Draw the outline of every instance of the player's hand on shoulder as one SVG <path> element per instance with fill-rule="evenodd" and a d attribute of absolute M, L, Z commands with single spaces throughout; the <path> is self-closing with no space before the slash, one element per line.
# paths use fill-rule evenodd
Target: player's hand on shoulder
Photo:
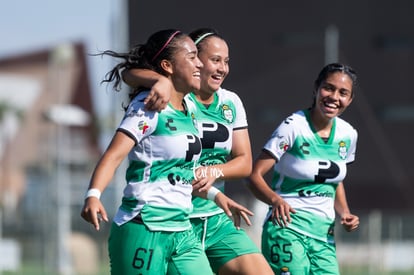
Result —
<path fill-rule="evenodd" d="M 167 78 L 163 77 L 158 79 L 156 83 L 152 86 L 150 92 L 144 102 L 146 109 L 153 111 L 158 111 L 158 112 L 166 108 L 167 105 L 169 101 L 173 90 L 173 86 L 171 81 Z"/>

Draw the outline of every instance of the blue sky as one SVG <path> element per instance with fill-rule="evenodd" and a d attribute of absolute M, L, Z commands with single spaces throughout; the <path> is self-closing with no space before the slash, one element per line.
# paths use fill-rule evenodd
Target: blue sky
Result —
<path fill-rule="evenodd" d="M 88 53 L 95 53 L 108 49 L 119 49 L 122 39 L 118 39 L 124 28 L 120 28 L 117 18 L 126 18 L 120 14 L 120 4 L 124 0 L 73 0 L 69 1 L 47 0 L 26 1 L 22 0 L 2 1 L 0 12 L 0 58 L 9 56 L 29 53 L 33 51 L 52 48 L 61 44 L 71 42 L 83 42 L 86 46 Z M 109 106 L 108 93 L 102 94 L 102 88 L 99 83 L 103 76 L 112 66 L 111 61 L 96 57 L 88 57 L 88 63 L 95 103 L 98 114 L 106 111 Z"/>

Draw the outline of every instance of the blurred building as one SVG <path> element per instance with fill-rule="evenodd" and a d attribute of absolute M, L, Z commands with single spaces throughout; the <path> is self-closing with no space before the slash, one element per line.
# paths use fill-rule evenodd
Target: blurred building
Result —
<path fill-rule="evenodd" d="M 98 146 L 98 129 L 95 120 L 84 45 L 79 43 L 61 45 L 57 47 L 0 59 L 0 212 L 0 238 L 17 238 L 27 259 L 37 258 L 47 265 L 63 265 L 60 260 L 70 259 L 63 250 L 71 235 L 71 230 L 80 228 L 72 220 L 79 220 L 80 209 L 92 170 L 100 154 Z"/>
<path fill-rule="evenodd" d="M 63 162 L 75 170 L 95 160 L 98 152 L 97 141 L 98 133 L 92 119 L 94 115 L 83 44 L 63 45 L 56 48 L 9 57 L 0 60 L 0 141 L 0 163 L 1 170 L 0 187 L 1 201 L 5 211 L 13 211 L 27 190 L 27 184 L 34 180 L 26 176 L 53 172 L 59 151 Z M 58 127 L 69 128 L 62 137 L 63 143 L 57 143 Z"/>

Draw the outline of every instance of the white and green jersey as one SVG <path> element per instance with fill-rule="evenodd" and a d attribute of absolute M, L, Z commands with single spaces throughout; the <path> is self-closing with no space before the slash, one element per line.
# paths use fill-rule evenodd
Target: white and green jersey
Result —
<path fill-rule="evenodd" d="M 230 155 L 232 147 L 232 140 L 233 130 L 242 129 L 247 127 L 246 113 L 243 105 L 239 97 L 236 93 L 220 88 L 214 95 L 214 101 L 208 106 L 204 105 L 197 100 L 195 95 L 192 93 L 187 96 L 189 100 L 193 102 L 197 107 L 197 120 L 200 138 L 202 145 L 202 153 L 199 162 L 201 165 L 206 166 L 225 163 Z M 215 202 L 196 197 L 194 197 L 193 202 L 194 208 L 191 217 L 199 217 L 215 215 L 224 211 L 216 205 Z M 224 191 L 224 181 L 220 180 L 215 182 L 214 186 Z M 216 176 L 220 176 L 223 171 L 216 171 L 212 170 L 211 172 L 216 174 Z"/>
<path fill-rule="evenodd" d="M 140 92 L 131 102 L 118 129 L 135 140 L 135 146 L 128 155 L 129 166 L 126 172 L 126 184 L 121 205 L 113 221 L 120 225 L 130 220 L 140 212 L 143 222 L 153 231 L 181 231 L 190 228 L 189 214 L 192 210 L 192 181 L 194 177 L 193 170 L 201 152 L 201 143 L 199 139 L 194 116 L 195 107 L 191 102 L 187 103 L 187 113 L 176 110 L 169 105 L 159 113 L 145 110 L 143 101 L 149 92 Z"/>
<path fill-rule="evenodd" d="M 345 178 L 347 169 L 346 164 L 354 161 L 357 138 L 357 131 L 348 123 L 339 117 L 334 118 L 330 137 L 326 142 L 316 133 L 310 121 L 309 110 L 295 112 L 281 123 L 264 146 L 265 150 L 274 156 L 277 161 L 274 167 L 274 174 L 272 180 L 272 187 L 297 213 L 292 215 L 292 223 L 289 228 L 313 238 L 325 241 L 333 242 L 333 229 L 335 218 L 334 202 L 337 185 Z"/>

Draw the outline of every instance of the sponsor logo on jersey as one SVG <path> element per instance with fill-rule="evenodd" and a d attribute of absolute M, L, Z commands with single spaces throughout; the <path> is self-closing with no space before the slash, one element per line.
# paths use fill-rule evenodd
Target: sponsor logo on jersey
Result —
<path fill-rule="evenodd" d="M 290 124 L 290 122 L 294 120 L 293 119 L 291 116 L 287 118 L 284 120 L 285 125 L 286 124 Z"/>
<path fill-rule="evenodd" d="M 289 146 L 288 142 L 285 140 L 281 140 L 278 145 L 280 151 L 281 150 L 282 152 L 286 152 L 288 150 Z"/>
<path fill-rule="evenodd" d="M 301 197 L 312 197 L 310 196 L 324 197 L 333 198 L 334 196 L 335 195 L 331 192 L 326 191 L 322 192 L 307 190 L 302 189 L 298 191 L 298 195 Z"/>
<path fill-rule="evenodd" d="M 303 142 L 301 146 L 299 147 L 303 154 L 305 155 L 309 155 L 310 153 L 310 151 L 306 148 L 310 147 L 310 144 L 307 142 Z"/>
<path fill-rule="evenodd" d="M 170 173 L 169 173 L 167 177 L 170 184 L 174 186 L 178 184 L 187 185 L 192 183 L 192 179 L 188 179 L 184 178 L 178 174 Z"/>
<path fill-rule="evenodd" d="M 338 153 L 341 159 L 344 160 L 346 159 L 347 154 L 347 150 L 346 143 L 344 141 L 340 141 L 339 144 Z"/>
<path fill-rule="evenodd" d="M 174 123 L 174 119 L 172 118 L 167 118 L 166 120 L 167 122 L 165 124 L 166 128 L 167 128 L 171 131 L 177 131 L 177 127 L 173 125 Z"/>
<path fill-rule="evenodd" d="M 272 132 L 272 138 L 277 138 L 279 140 L 278 145 L 278 151 L 282 153 L 286 152 L 289 148 L 289 144 L 286 138 L 284 138 L 284 136 L 279 135 L 279 134 L 276 130 L 273 134 Z"/>
<path fill-rule="evenodd" d="M 145 134 L 145 133 L 149 127 L 147 123 L 145 122 L 147 121 L 139 121 L 138 126 L 139 130 L 143 133 L 141 134 Z"/>
<path fill-rule="evenodd" d="M 232 123 L 234 119 L 233 111 L 228 105 L 224 104 L 223 104 L 221 108 L 222 108 L 222 113 L 224 118 L 230 123 Z"/>

